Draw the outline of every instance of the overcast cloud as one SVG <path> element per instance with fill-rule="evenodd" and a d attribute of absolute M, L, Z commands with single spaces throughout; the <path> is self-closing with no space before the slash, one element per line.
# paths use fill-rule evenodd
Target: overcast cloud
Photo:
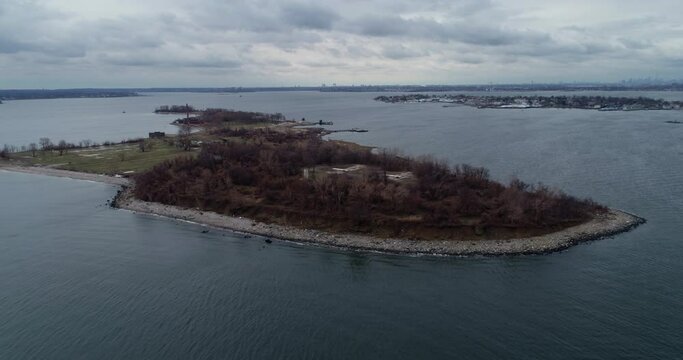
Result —
<path fill-rule="evenodd" d="M 563 1 L 537 0 L 335 0 L 331 1 L 219 0 L 1 0 L 0 5 L 0 88 L 196 86 L 260 86 L 340 84 L 449 84 L 579 81 L 616 81 L 633 77 L 683 78 L 683 2 L 678 0 L 581 0 Z"/>

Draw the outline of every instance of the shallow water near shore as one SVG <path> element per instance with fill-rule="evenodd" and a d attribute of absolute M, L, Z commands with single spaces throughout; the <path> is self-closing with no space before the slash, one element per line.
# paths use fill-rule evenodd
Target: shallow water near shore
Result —
<path fill-rule="evenodd" d="M 116 193 L 116 187 L 89 182 L 0 171 L 0 345 L 0 359 L 146 358 L 374 358 L 555 358 L 676 358 L 682 356 L 683 310 L 683 238 L 683 185 L 683 126 L 663 123 L 683 116 L 681 112 L 604 113 L 576 110 L 528 110 L 512 111 L 445 108 L 432 104 L 396 105 L 371 102 L 372 94 L 263 94 L 243 95 L 163 94 L 146 98 L 150 107 L 171 103 L 233 107 L 242 110 L 282 111 L 286 116 L 335 121 L 335 128 L 363 127 L 371 132 L 335 136 L 367 144 L 401 148 L 408 154 L 432 153 L 453 162 L 465 162 L 490 167 L 493 176 L 504 181 L 514 174 L 527 181 L 538 180 L 648 218 L 648 223 L 631 232 L 550 255 L 490 258 L 414 257 L 361 253 L 276 241 L 267 245 L 263 239 L 214 230 L 202 234 L 205 227 L 108 208 L 104 203 Z M 3 130 L 0 144 L 13 137 Z"/>

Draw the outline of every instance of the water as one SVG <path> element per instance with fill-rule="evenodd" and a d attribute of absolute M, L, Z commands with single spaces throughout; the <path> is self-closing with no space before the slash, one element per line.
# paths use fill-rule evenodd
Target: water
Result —
<path fill-rule="evenodd" d="M 683 358 L 683 289 L 682 238 L 683 186 L 683 126 L 663 122 L 682 117 L 680 112 L 599 112 L 575 110 L 528 110 L 512 111 L 444 108 L 436 104 L 395 105 L 372 102 L 372 94 L 265 93 L 237 95 L 199 94 L 163 94 L 127 100 L 139 104 L 140 114 L 161 104 L 189 103 L 199 106 L 222 106 L 246 110 L 279 111 L 290 117 L 335 120 L 335 128 L 364 127 L 369 133 L 336 135 L 341 138 L 387 147 L 398 147 L 408 154 L 430 153 L 453 162 L 466 162 L 489 167 L 494 177 L 505 181 L 514 175 L 529 181 L 538 180 L 646 217 L 650 222 L 630 233 L 581 245 L 553 255 L 492 258 L 421 258 L 350 252 L 254 238 L 212 230 L 204 235 L 200 226 L 110 209 L 103 205 L 117 190 L 108 185 L 65 179 L 0 172 L 0 288 L 0 359 L 153 358 L 340 358 L 461 358 L 560 359 Z M 80 135 L 96 139 L 98 125 L 106 132 L 119 122 L 103 124 L 98 116 L 103 108 L 121 108 L 107 99 L 90 112 L 84 110 L 80 122 L 93 122 L 92 131 L 83 123 Z M 37 119 L 44 103 L 64 101 L 76 108 L 92 99 L 44 101 L 22 109 L 27 118 Z M 21 124 L 7 125 L 3 116 L 0 143 L 19 138 Z M 62 130 L 56 121 L 42 121 L 47 136 Z M 142 127 L 121 129 L 120 136 L 137 136 Z M 666 93 L 672 99 L 680 93 Z"/>

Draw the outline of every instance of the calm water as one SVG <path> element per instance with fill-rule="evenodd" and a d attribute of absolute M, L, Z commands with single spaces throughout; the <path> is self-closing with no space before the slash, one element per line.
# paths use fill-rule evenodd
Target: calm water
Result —
<path fill-rule="evenodd" d="M 363 127 L 371 132 L 359 134 L 337 134 L 342 138 L 385 147 L 396 147 L 411 155 L 429 153 L 450 161 L 486 165 L 497 179 L 506 180 L 514 175 L 528 181 L 540 181 L 646 217 L 650 222 L 632 232 L 551 255 L 493 258 L 420 258 L 349 252 L 253 238 L 212 230 L 204 235 L 200 226 L 106 208 L 105 203 L 117 190 L 107 185 L 73 180 L 0 172 L 0 280 L 0 359 L 186 358 L 373 358 L 568 359 L 683 358 L 683 306 L 683 222 L 683 126 L 663 122 L 683 118 L 682 112 L 598 112 L 575 110 L 479 110 L 465 107 L 447 108 L 432 104 L 394 105 L 372 102 L 373 94 L 263 93 L 238 95 L 198 94 L 158 94 L 141 98 L 19 101 L 0 105 L 0 143 L 19 144 L 34 141 L 33 134 L 71 140 L 134 137 L 165 126 L 172 118 L 149 114 L 156 105 L 183 103 L 285 113 L 288 117 L 333 120 L 336 128 Z M 682 93 L 660 93 L 653 96 L 682 99 Z"/>

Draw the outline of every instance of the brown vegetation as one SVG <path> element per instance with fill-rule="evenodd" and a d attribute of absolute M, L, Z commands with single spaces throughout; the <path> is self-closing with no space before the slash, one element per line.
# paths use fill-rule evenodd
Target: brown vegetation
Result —
<path fill-rule="evenodd" d="M 427 239 L 439 238 L 466 239 L 482 236 L 508 237 L 549 232 L 585 221 L 604 208 L 588 200 L 580 200 L 542 185 L 532 186 L 515 179 L 508 186 L 491 180 L 486 169 L 463 165 L 451 168 L 444 163 L 430 158 L 408 159 L 389 152 L 373 153 L 371 149 L 352 144 L 322 140 L 316 131 L 277 131 L 270 129 L 239 130 L 223 129 L 218 131 L 225 142 L 205 144 L 197 158 L 183 157 L 157 165 L 151 171 L 137 176 L 135 195 L 142 200 L 213 211 L 224 214 L 245 216 L 264 221 L 338 231 L 357 231 L 382 236 L 394 236 Z M 363 164 L 362 171 L 354 173 L 333 173 L 317 170 L 325 166 L 345 166 Z M 387 172 L 412 172 L 410 179 L 399 181 L 389 179 Z"/>
<path fill-rule="evenodd" d="M 216 108 L 210 108 L 204 110 L 198 111 L 199 115 L 175 120 L 173 123 L 177 125 L 186 124 L 198 126 L 198 125 L 221 126 L 225 124 L 239 124 L 243 125 L 265 123 L 273 123 L 286 120 L 282 114 L 268 114 L 256 112 L 237 111 L 233 110 Z"/>

